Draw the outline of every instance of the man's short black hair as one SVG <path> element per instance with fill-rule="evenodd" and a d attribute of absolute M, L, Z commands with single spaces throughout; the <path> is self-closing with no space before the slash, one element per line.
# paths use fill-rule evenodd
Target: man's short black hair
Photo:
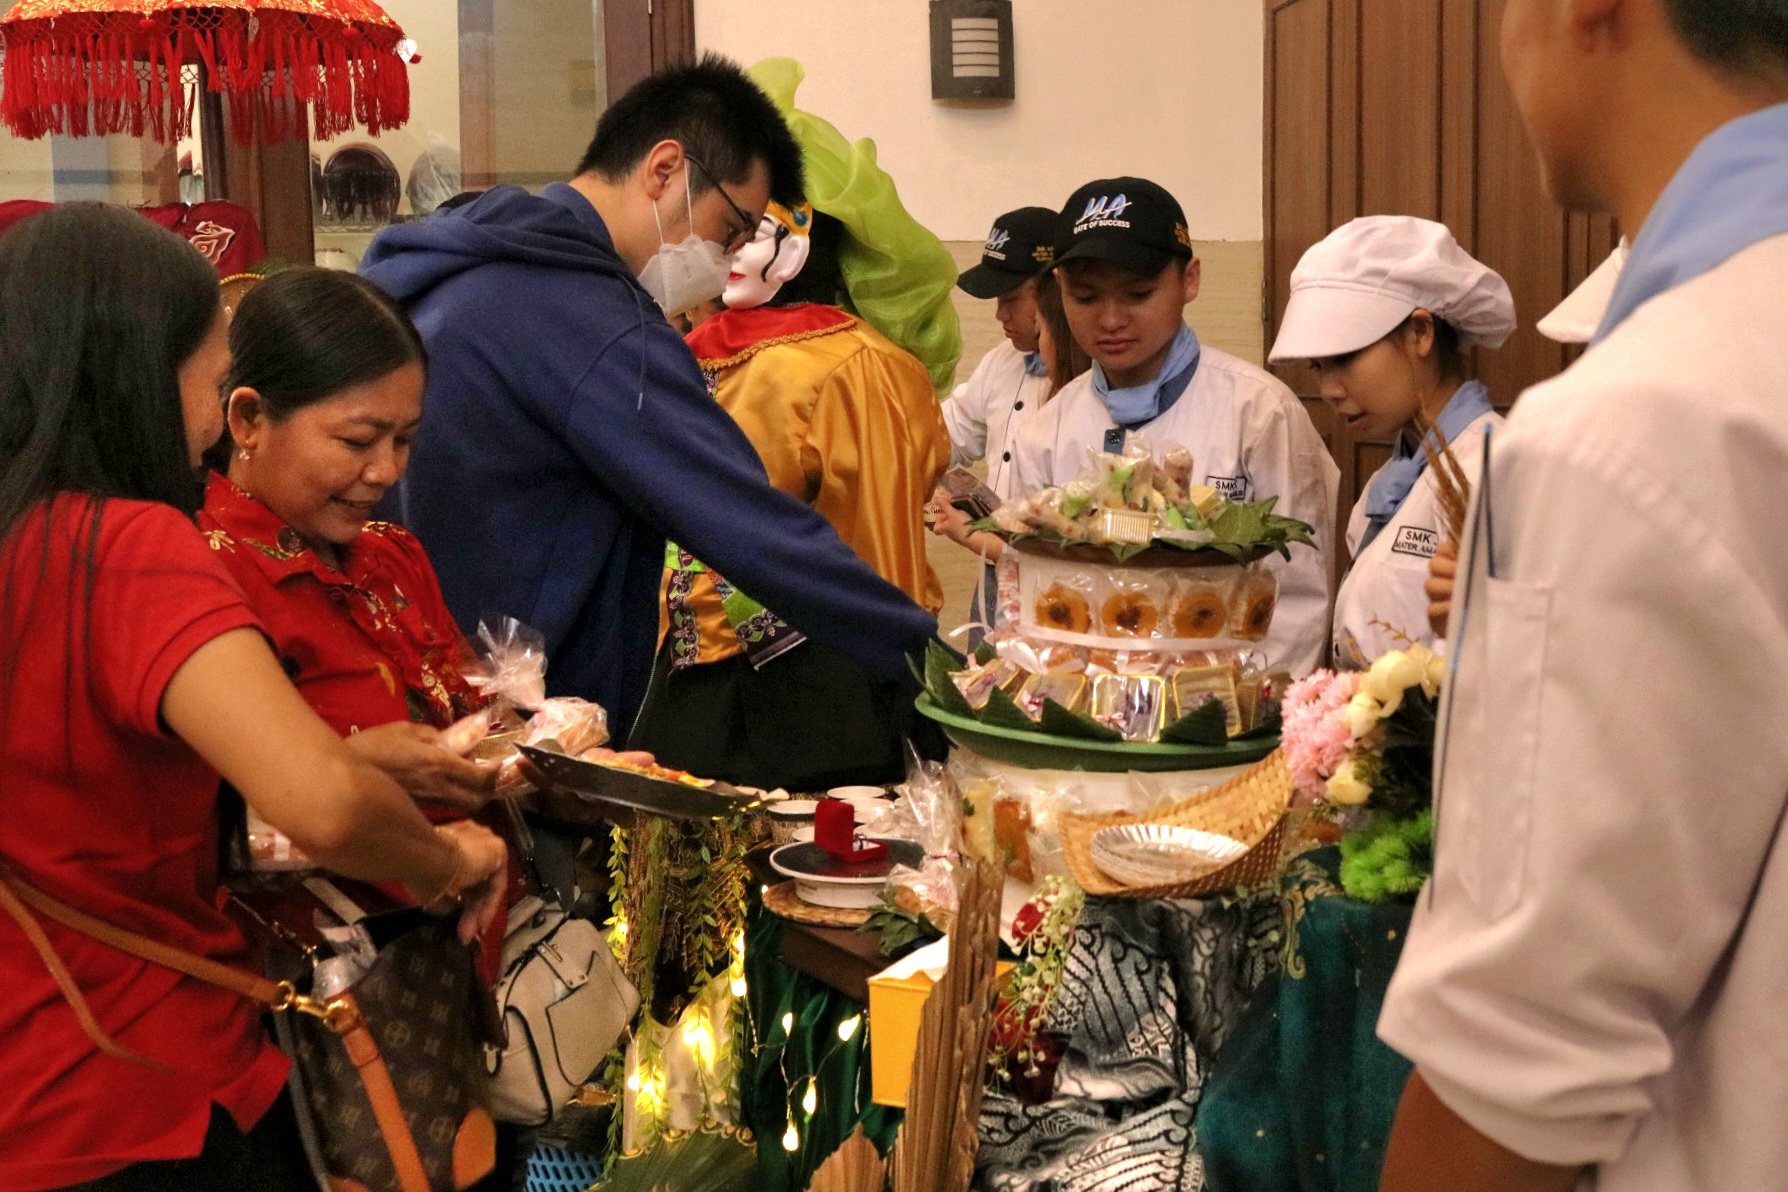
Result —
<path fill-rule="evenodd" d="M 1676 32 L 1699 59 L 1724 72 L 1746 76 L 1778 76 L 1788 73 L 1788 0 L 1662 0 Z"/>
<path fill-rule="evenodd" d="M 747 182 L 758 160 L 768 168 L 770 199 L 792 208 L 804 198 L 802 154 L 785 121 L 769 97 L 731 59 L 709 53 L 695 63 L 670 67 L 637 83 L 605 111 L 577 170 L 615 182 L 639 165 L 653 146 L 667 139 L 676 140 L 723 184 Z M 712 188 L 701 170 L 690 172 L 692 194 Z"/>

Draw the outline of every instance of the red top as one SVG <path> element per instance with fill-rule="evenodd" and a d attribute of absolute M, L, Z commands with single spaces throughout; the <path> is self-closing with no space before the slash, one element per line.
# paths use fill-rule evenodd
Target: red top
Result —
<path fill-rule="evenodd" d="M 435 573 L 418 541 L 400 526 L 372 521 L 343 553 L 341 571 L 326 565 L 277 514 L 221 475 L 212 474 L 197 521 L 206 540 L 235 579 L 271 637 L 282 666 L 304 698 L 335 731 L 343 735 L 404 719 L 443 728 L 487 702 L 463 677 L 472 656 L 442 596 Z M 511 848 L 510 889 L 480 952 L 480 971 L 489 979 L 500 971 L 503 914 L 521 891 L 521 867 Z M 421 803 L 425 815 L 436 824 L 466 818 L 465 813 L 441 803 Z M 493 805 L 475 818 L 500 834 L 509 835 L 501 810 Z M 403 906 L 411 900 L 401 885 L 383 882 L 377 886 Z"/>
<path fill-rule="evenodd" d="M 21 524 L 0 552 L 0 655 L 0 694 L 0 859 L 45 892 L 117 925 L 219 960 L 247 966 L 242 936 L 216 905 L 219 775 L 160 724 L 159 707 L 167 682 L 200 646 L 228 631 L 258 622 L 187 518 L 163 504 L 114 500 L 97 507 L 65 496 Z M 104 1056 L 86 1037 L 42 961 L 9 916 L 0 920 L 0 1192 L 63 1186 L 95 1179 L 135 1161 L 196 1155 L 216 1101 L 246 1130 L 279 1093 L 288 1066 L 246 999 L 124 954 L 47 920 L 41 924 L 105 1031 L 123 1046 L 169 1065 L 171 1074 Z M 71 543 L 91 548 L 95 564 L 89 600 L 82 572 L 66 566 Z"/>
<path fill-rule="evenodd" d="M 417 540 L 400 526 L 372 521 L 344 552 L 341 571 L 326 565 L 277 515 L 221 475 L 212 475 L 197 523 L 220 560 L 237 582 L 273 640 L 282 665 L 309 704 L 340 734 L 406 719 L 444 728 L 483 702 L 462 676 L 471 657 L 446 604 L 433 570 Z"/>

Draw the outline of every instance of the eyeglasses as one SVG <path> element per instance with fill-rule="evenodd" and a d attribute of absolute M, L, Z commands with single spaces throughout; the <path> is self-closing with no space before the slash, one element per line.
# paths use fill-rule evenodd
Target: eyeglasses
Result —
<path fill-rule="evenodd" d="M 723 246 L 724 253 L 730 256 L 738 251 L 754 237 L 759 221 L 751 217 L 732 197 L 714 174 L 698 159 L 685 152 L 686 160 L 693 164 L 703 175 L 706 180 L 722 197 L 731 208 L 739 220 L 740 231 Z"/>

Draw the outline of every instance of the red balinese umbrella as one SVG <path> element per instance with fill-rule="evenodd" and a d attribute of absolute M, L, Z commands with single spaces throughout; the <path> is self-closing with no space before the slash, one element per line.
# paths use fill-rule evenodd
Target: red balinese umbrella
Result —
<path fill-rule="evenodd" d="M 326 139 L 361 124 L 372 134 L 402 125 L 409 117 L 409 88 L 401 28 L 372 0 L 215 0 L 203 4 L 169 0 L 21 0 L 0 19 L 0 45 L 4 52 L 0 118 L 18 136 L 126 134 L 169 142 L 190 134 L 193 106 L 181 75 L 186 66 L 201 66 L 208 89 L 228 94 L 233 134 L 244 144 L 253 138 L 257 110 L 268 141 L 304 134 L 308 108 L 315 138 Z"/>

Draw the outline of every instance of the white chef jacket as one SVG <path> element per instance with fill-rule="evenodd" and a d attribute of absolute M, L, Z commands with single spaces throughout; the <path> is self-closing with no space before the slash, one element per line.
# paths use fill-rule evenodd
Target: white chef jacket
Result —
<path fill-rule="evenodd" d="M 1432 467 L 1426 468 L 1384 529 L 1362 553 L 1359 549 L 1369 525 L 1366 514 L 1369 500 L 1363 495 L 1351 512 L 1346 541 L 1353 561 L 1337 592 L 1334 617 L 1334 664 L 1359 669 L 1382 655 L 1414 641 L 1433 648 L 1437 642 L 1427 620 L 1428 599 L 1423 586 L 1429 575 L 1429 562 L 1447 535 L 1437 479 Z M 1484 429 L 1502 425 L 1502 416 L 1487 412 L 1468 424 L 1449 446 L 1468 481 L 1475 488 L 1481 467 Z"/>
<path fill-rule="evenodd" d="M 1268 665 L 1302 676 L 1321 664 L 1329 636 L 1331 594 L 1329 568 L 1340 474 L 1308 415 L 1288 388 L 1262 369 L 1205 344 L 1189 387 L 1169 409 L 1132 434 L 1146 435 L 1158 457 L 1177 444 L 1193 453 L 1196 479 L 1239 501 L 1279 496 L 1275 511 L 1313 525 L 1315 547 L 1293 546 L 1289 563 L 1276 556 L 1268 563 L 1279 573 L 1280 594 L 1273 624 L 1260 649 Z M 1103 451 L 1106 437 L 1116 426 L 1087 373 L 1065 386 L 1035 417 L 1027 419 L 1014 438 L 1013 485 L 1023 494 L 1078 479 L 1090 473 L 1088 450 Z"/>
<path fill-rule="evenodd" d="M 964 467 L 985 457 L 988 461 L 988 486 L 1005 501 L 1027 494 L 1010 490 L 1010 436 L 1013 419 L 1042 406 L 1049 397 L 1050 377 L 1032 375 L 1025 370 L 1025 356 L 1007 339 L 989 351 L 971 374 L 942 405 L 952 444 L 952 464 Z"/>
<path fill-rule="evenodd" d="M 1597 1192 L 1732 1192 L 1788 1186 L 1788 856 L 1779 834 L 1788 795 L 1788 339 L 1777 316 L 1788 265 L 1788 234 L 1757 242 L 1704 274 L 1649 299 L 1562 376 L 1528 391 L 1494 440 L 1491 473 L 1464 543 L 1463 605 L 1454 608 L 1455 677 L 1441 708 L 1436 871 L 1422 897 L 1378 1027 L 1382 1039 L 1416 1062 L 1444 1104 L 1497 1143 L 1541 1162 L 1596 1165 Z"/>

